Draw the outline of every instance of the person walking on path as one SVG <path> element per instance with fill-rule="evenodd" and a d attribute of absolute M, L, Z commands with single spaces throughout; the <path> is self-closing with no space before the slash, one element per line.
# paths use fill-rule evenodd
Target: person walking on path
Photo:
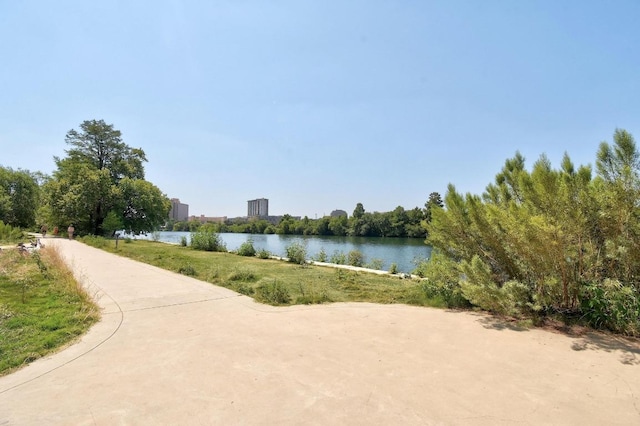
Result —
<path fill-rule="evenodd" d="M 73 239 L 73 235 L 75 230 L 73 226 L 73 224 L 70 224 L 67 231 L 68 231 L 68 236 L 71 241 Z"/>
<path fill-rule="evenodd" d="M 47 229 L 48 229 L 46 225 L 42 225 L 40 230 L 42 235 L 42 237 L 43 239 L 46 235 Z"/>

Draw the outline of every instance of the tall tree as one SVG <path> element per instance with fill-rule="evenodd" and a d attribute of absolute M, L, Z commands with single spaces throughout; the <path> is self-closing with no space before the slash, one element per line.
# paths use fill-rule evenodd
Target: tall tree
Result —
<path fill-rule="evenodd" d="M 35 175 L 25 170 L 14 170 L 0 166 L 0 220 L 7 224 L 18 227 L 29 227 L 35 225 L 36 217 L 36 212 L 38 208 L 40 191 Z"/>
<path fill-rule="evenodd" d="M 437 192 L 430 193 L 428 201 L 425 204 L 425 219 L 428 224 L 432 219 L 432 213 L 433 209 L 437 207 L 441 208 L 445 206 L 442 200 L 441 195 Z"/>
<path fill-rule="evenodd" d="M 104 234 L 103 223 L 106 217 L 110 215 L 110 223 L 121 221 L 130 232 L 144 232 L 154 230 L 167 219 L 170 203 L 157 187 L 144 180 L 144 164 L 146 157 L 142 149 L 134 149 L 125 144 L 122 140 L 120 132 L 102 120 L 92 120 L 81 123 L 79 131 L 70 129 L 64 141 L 72 147 L 66 151 L 68 156 L 62 159 L 54 157 L 57 168 L 51 180 L 44 185 L 49 215 L 54 223 L 61 225 L 73 223 L 78 233 Z"/>
<path fill-rule="evenodd" d="M 120 131 L 114 129 L 113 124 L 107 124 L 102 120 L 87 120 L 80 124 L 80 131 L 73 129 L 66 134 L 65 142 L 73 148 L 65 151 L 73 162 L 86 163 L 99 170 L 108 169 L 112 179 L 115 182 L 125 177 L 140 179 L 144 179 L 144 173 L 143 162 L 147 161 L 143 150 L 129 147 L 122 140 Z"/>

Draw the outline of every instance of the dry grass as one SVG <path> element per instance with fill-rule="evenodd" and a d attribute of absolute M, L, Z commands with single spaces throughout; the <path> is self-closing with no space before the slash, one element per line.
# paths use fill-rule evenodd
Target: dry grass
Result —
<path fill-rule="evenodd" d="M 82 334 L 100 318 L 99 309 L 84 289 L 74 278 L 72 273 L 67 267 L 56 248 L 48 247 L 32 254 L 22 253 L 17 250 L 4 250 L 0 256 L 0 374 L 6 374 L 34 360 L 65 346 Z"/>

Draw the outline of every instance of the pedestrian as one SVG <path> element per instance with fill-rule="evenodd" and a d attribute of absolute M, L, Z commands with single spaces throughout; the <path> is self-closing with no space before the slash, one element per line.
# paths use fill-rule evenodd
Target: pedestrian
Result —
<path fill-rule="evenodd" d="M 73 235 L 75 230 L 73 224 L 70 224 L 68 228 L 68 236 L 70 240 L 73 239 Z"/>
<path fill-rule="evenodd" d="M 55 236 L 57 237 L 59 230 L 58 226 L 55 226 L 53 230 L 54 237 Z"/>
<path fill-rule="evenodd" d="M 42 238 L 45 238 L 47 230 L 48 229 L 46 225 L 42 225 L 40 230 L 42 235 Z"/>

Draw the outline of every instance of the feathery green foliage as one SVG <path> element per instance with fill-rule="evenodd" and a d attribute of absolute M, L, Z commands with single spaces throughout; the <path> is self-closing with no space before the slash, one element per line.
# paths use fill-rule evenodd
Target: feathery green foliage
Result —
<path fill-rule="evenodd" d="M 623 130 L 616 130 L 612 147 L 603 141 L 597 156 L 597 177 L 593 177 L 589 166 L 575 167 L 566 153 L 559 169 L 555 169 L 543 154 L 530 171 L 525 170 L 524 159 L 519 153 L 507 161 L 493 184 L 489 185 L 482 197 L 470 194 L 462 195 L 450 184 L 445 197 L 445 208 L 431 208 L 432 221 L 426 224 L 429 244 L 449 260 L 439 288 L 459 287 L 461 293 L 469 302 L 486 310 L 509 315 L 545 314 L 582 315 L 594 326 L 629 334 L 638 334 L 637 320 L 627 313 L 635 309 L 640 289 L 640 157 L 632 136 Z M 605 312 L 607 317 L 628 318 L 620 321 L 605 321 Z"/>

